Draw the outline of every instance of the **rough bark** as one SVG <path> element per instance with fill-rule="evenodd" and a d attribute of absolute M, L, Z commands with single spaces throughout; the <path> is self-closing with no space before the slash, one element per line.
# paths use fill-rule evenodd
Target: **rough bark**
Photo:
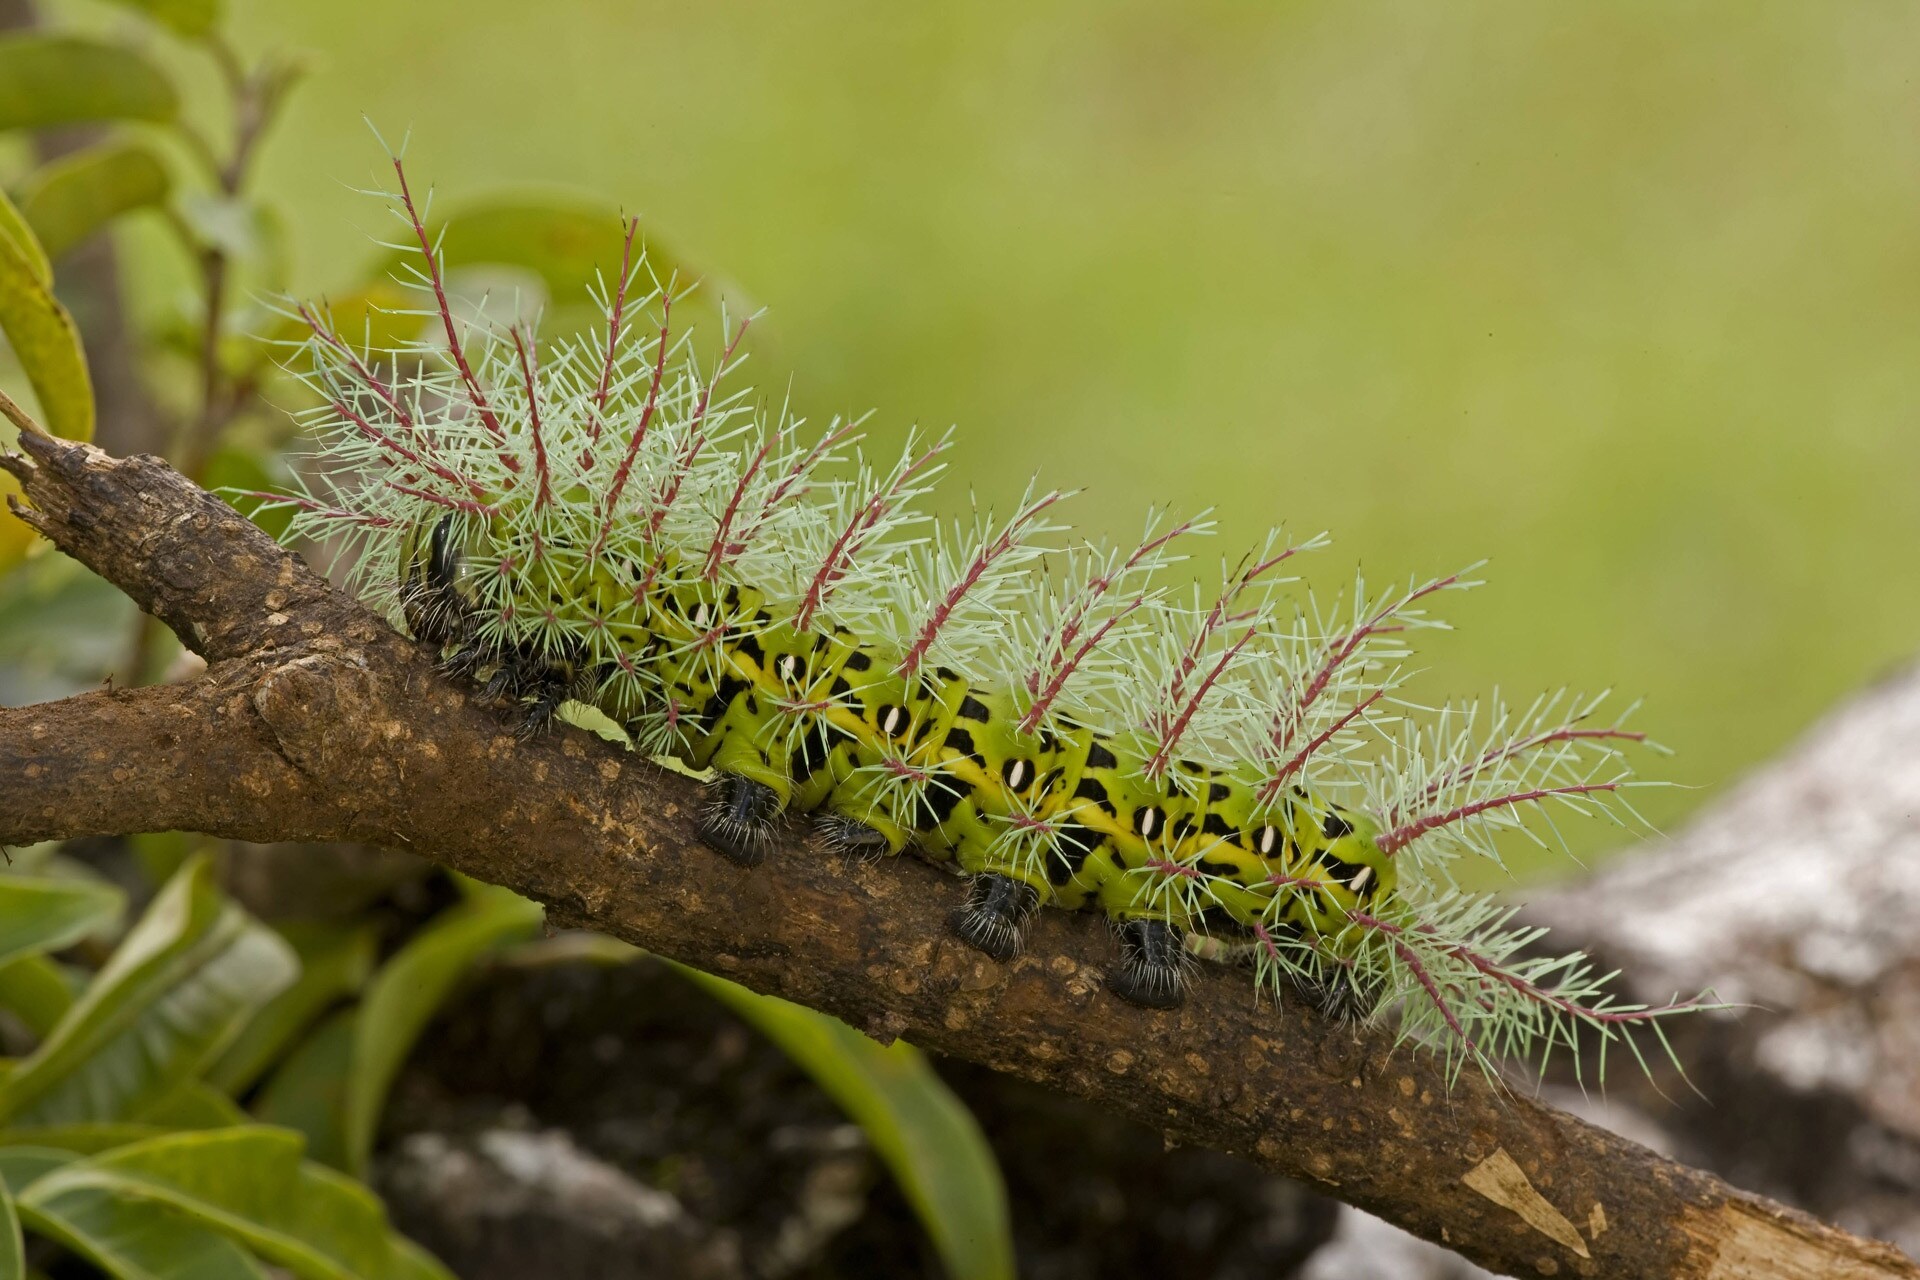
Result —
<path fill-rule="evenodd" d="M 1121 1004 L 1102 988 L 1111 948 L 1095 918 L 1043 912 L 1022 957 L 1002 966 L 950 939 L 944 920 L 960 899 L 960 884 L 912 858 L 866 866 L 819 855 L 797 832 L 751 872 L 711 855 L 693 836 L 694 784 L 570 729 L 523 744 L 432 669 L 428 656 L 157 458 L 114 459 L 96 449 L 23 432 L 24 458 L 5 459 L 33 506 L 23 517 L 166 622 L 212 665 L 192 684 L 85 696 L 0 713 L 0 842 L 179 828 L 253 840 L 362 841 L 406 850 L 545 903 L 554 926 L 591 928 L 837 1016 L 883 1040 L 899 1037 L 1085 1098 L 1166 1132 L 1168 1139 L 1246 1155 L 1499 1271 L 1529 1275 L 1685 1277 L 1920 1277 L 1920 1269 L 1888 1245 L 1855 1237 L 1469 1074 L 1450 1089 L 1437 1064 L 1378 1033 L 1357 1034 L 1286 1002 L 1255 1003 L 1245 974 L 1204 972 L 1181 1011 L 1157 1013 Z"/>

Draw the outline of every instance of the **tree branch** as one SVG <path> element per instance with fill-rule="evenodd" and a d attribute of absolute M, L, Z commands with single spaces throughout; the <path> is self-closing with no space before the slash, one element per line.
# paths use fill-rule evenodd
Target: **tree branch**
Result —
<path fill-rule="evenodd" d="M 0 713 L 0 842 L 180 828 L 251 840 L 361 841 L 401 848 L 544 902 L 554 926 L 591 928 L 838 1016 L 884 1041 L 897 1037 L 1098 1102 L 1184 1142 L 1230 1151 L 1307 1182 L 1496 1270 L 1543 1275 L 1698 1277 L 1920 1277 L 1920 1270 L 1887 1244 L 1861 1240 L 1469 1074 L 1449 1090 L 1437 1062 L 1376 1032 L 1356 1034 L 1290 1003 L 1254 1002 L 1245 973 L 1203 971 L 1181 1011 L 1149 1012 L 1109 998 L 1101 981 L 1111 948 L 1093 917 L 1043 912 L 1024 955 L 1003 966 L 951 939 L 944 920 L 963 896 L 960 884 L 915 859 L 849 865 L 811 849 L 797 833 L 751 872 L 712 854 L 694 838 L 694 784 L 570 728 L 525 744 L 432 669 L 428 656 L 218 501 L 154 458 L 115 459 L 94 448 L 23 432 L 24 457 L 0 458 L 33 504 L 21 516 L 160 617 L 213 665 L 190 685 L 92 694 Z"/>

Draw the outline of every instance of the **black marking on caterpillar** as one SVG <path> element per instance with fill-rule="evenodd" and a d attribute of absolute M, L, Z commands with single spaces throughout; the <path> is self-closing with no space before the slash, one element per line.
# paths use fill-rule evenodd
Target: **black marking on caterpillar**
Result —
<path fill-rule="evenodd" d="M 362 353 L 304 306 L 317 408 L 305 416 L 328 465 L 295 499 L 291 536 L 322 535 L 349 546 L 348 573 L 528 733 L 570 699 L 596 706 L 647 751 L 716 773 L 699 816 L 703 839 L 743 866 L 765 858 L 783 813 L 815 813 L 825 849 L 860 858 L 911 851 L 971 877 L 955 933 L 998 960 L 1018 954 L 1024 925 L 1041 905 L 1103 913 L 1116 930 L 1109 988 L 1135 1004 L 1174 1007 L 1195 945 L 1250 958 L 1262 984 L 1301 991 L 1342 1017 L 1394 1016 L 1409 1036 L 1485 1066 L 1494 1048 L 1549 1049 L 1585 1032 L 1608 1038 L 1699 1002 L 1645 1008 L 1615 1003 L 1586 964 L 1522 952 L 1538 939 L 1498 903 L 1450 888 L 1448 858 L 1495 855 L 1497 839 L 1542 811 L 1624 811 L 1625 750 L 1642 735 L 1596 718 L 1601 700 L 1555 694 L 1526 707 L 1456 705 L 1425 716 L 1389 699 L 1434 599 L 1472 583 L 1457 573 L 1331 604 L 1285 591 L 1292 557 L 1323 542 L 1272 538 L 1223 570 L 1218 592 L 1193 596 L 1166 583 L 1208 521 L 1155 519 L 1133 547 L 1074 542 L 1052 514 L 1062 494 L 1029 491 L 1012 515 L 967 529 L 928 524 L 913 508 L 939 471 L 947 441 L 912 442 L 890 467 L 852 453 L 852 427 L 835 422 L 816 442 L 724 385 L 746 325 L 707 368 L 692 359 L 664 294 L 636 295 L 633 249 L 603 297 L 607 329 L 539 352 L 521 333 L 466 332 L 442 300 L 443 272 L 396 161 L 396 205 L 423 248 L 423 295 L 449 345 Z M 403 385 L 374 371 L 418 367 Z"/>

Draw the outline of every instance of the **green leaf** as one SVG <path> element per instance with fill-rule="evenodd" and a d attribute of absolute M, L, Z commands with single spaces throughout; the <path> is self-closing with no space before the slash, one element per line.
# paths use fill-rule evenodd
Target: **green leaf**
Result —
<path fill-rule="evenodd" d="M 24 1243 L 20 1222 L 10 1191 L 0 1182 L 0 1280 L 24 1280 L 26 1269 Z"/>
<path fill-rule="evenodd" d="M 71 1151 L 35 1143 L 13 1143 L 9 1134 L 9 1141 L 0 1148 L 0 1181 L 17 1201 L 19 1193 L 44 1174 L 72 1162 L 76 1157 Z"/>
<path fill-rule="evenodd" d="M 26 703 L 55 698 L 80 690 L 97 679 L 97 673 L 122 660 L 131 623 L 138 615 L 137 607 L 113 586 L 65 555 L 42 554 L 0 578 L 0 650 L 9 654 L 14 684 Z M 57 843 L 45 842 L 12 851 L 16 866 L 25 873 L 72 878 L 72 859 L 61 854 Z M 4 515 L 0 527 L 10 522 L 25 533 L 26 526 Z M 5 541 L 6 528 L 0 528 L 0 543 Z"/>
<path fill-rule="evenodd" d="M 221 16 L 220 0 L 110 0 L 124 7 L 140 12 L 181 36 L 191 38 L 205 35 L 216 26 Z"/>
<path fill-rule="evenodd" d="M 21 241 L 11 234 L 0 237 L 0 324 L 40 402 L 45 427 L 55 435 L 78 440 L 91 439 L 94 416 L 93 396 L 78 332 L 65 308 L 53 296 L 46 272 L 45 257 L 35 240 Z"/>
<path fill-rule="evenodd" d="M 341 1010 L 325 1020 L 283 1060 L 253 1103 L 254 1114 L 263 1122 L 297 1131 L 306 1138 L 309 1158 L 337 1169 L 346 1169 L 352 1164 L 345 1132 L 358 1008 Z"/>
<path fill-rule="evenodd" d="M 36 234 L 48 257 L 55 260 L 115 217 L 132 210 L 162 203 L 170 188 L 170 173 L 154 150 L 140 141 L 118 138 L 70 154 L 37 170 L 21 189 L 20 211 Z"/>
<path fill-rule="evenodd" d="M 36 1147 L 83 1155 L 92 1154 L 164 1134 L 165 1130 L 154 1124 L 106 1124 L 102 1123 L 54 1126 L 32 1126 L 0 1130 L 0 1163 L 7 1153 L 19 1147 Z"/>
<path fill-rule="evenodd" d="M 884 1047 L 835 1019 L 677 964 L 676 970 L 723 1002 L 785 1051 L 850 1115 L 888 1165 L 935 1244 L 952 1280 L 1011 1280 L 1015 1273 L 1005 1188 L 993 1154 L 972 1115 L 936 1075 L 919 1052 L 901 1041 Z"/>
<path fill-rule="evenodd" d="M 139 1118 L 141 1109 L 159 1102 L 197 1074 L 224 1049 L 252 1013 L 296 978 L 296 963 L 288 944 L 227 900 L 214 885 L 208 861 L 196 858 L 165 885 L 72 1010 L 0 1086 L 0 1115 L 15 1124 L 48 1124 Z"/>
<path fill-rule="evenodd" d="M 108 1274 L 128 1280 L 200 1280 L 264 1280 L 264 1275 L 247 1255 L 221 1235 L 196 1226 L 185 1216 L 163 1206 L 94 1191 L 86 1191 L 38 1208 L 19 1206 L 24 1224 L 94 1261 Z M 45 1176 L 76 1161 L 73 1152 L 44 1146 L 11 1145 L 0 1148 L 0 1178 L 15 1198 Z"/>
<path fill-rule="evenodd" d="M 122 892 L 104 881 L 74 876 L 32 877 L 21 875 L 0 877 L 0 1006 L 14 1013 L 36 1036 L 44 1037 L 73 1006 L 77 985 L 67 968 L 41 953 L 62 949 L 117 922 L 125 906 Z"/>
<path fill-rule="evenodd" d="M 114 1191 L 79 1189 L 34 1205 L 20 1205 L 24 1222 L 38 1234 L 52 1238 L 120 1280 L 267 1280 L 267 1274 L 246 1251 L 219 1233 L 195 1226 L 191 1219 L 161 1205 L 126 1198 Z"/>
<path fill-rule="evenodd" d="M 221 1128 L 247 1124 L 251 1119 L 227 1094 L 201 1081 L 192 1081 L 143 1111 L 140 1119 L 146 1124 L 164 1130 L 193 1130 Z"/>
<path fill-rule="evenodd" d="M 329 299 L 318 308 L 334 332 L 355 346 L 381 350 L 394 350 L 418 338 L 426 323 L 417 312 L 418 299 L 384 275 L 360 289 Z M 284 317 L 271 329 L 270 343 L 300 343 L 311 337 L 311 331 L 301 319 Z"/>
<path fill-rule="evenodd" d="M 447 1273 L 423 1253 L 393 1235 L 380 1202 L 360 1184 L 302 1159 L 303 1145 L 298 1134 L 265 1126 L 248 1126 L 206 1132 L 168 1135 L 74 1161 L 39 1177 L 20 1194 L 22 1209 L 32 1209 L 85 1193 L 103 1194 L 166 1206 L 240 1243 L 268 1261 L 308 1280 L 410 1280 L 446 1277 Z"/>
<path fill-rule="evenodd" d="M 538 929 L 543 915 L 541 906 L 504 890 L 494 889 L 446 912 L 402 947 L 382 968 L 369 987 L 356 1018 L 345 1125 L 349 1173 L 365 1169 L 387 1092 L 419 1035 L 453 987 L 477 960 L 507 943 L 529 936 Z"/>
<path fill-rule="evenodd" d="M 171 121 L 178 111 L 178 95 L 170 79 L 157 65 L 129 47 L 80 37 L 39 34 L 17 34 L 0 38 L 0 129 L 39 128 L 70 123 L 115 120 Z"/>
<path fill-rule="evenodd" d="M 541 328 L 549 339 L 586 332 L 605 321 L 597 307 L 588 306 L 588 290 L 598 279 L 610 288 L 617 284 L 625 249 L 625 226 L 619 209 L 611 204 L 560 197 L 499 197 L 464 207 L 433 228 L 456 290 L 476 284 L 498 285 L 501 268 L 537 277 L 548 295 Z M 736 287 L 695 269 L 644 228 L 635 241 L 635 266 L 644 248 L 646 265 L 632 286 L 635 297 L 651 292 L 655 283 L 672 284 L 677 300 L 697 283 L 693 296 L 675 304 L 676 329 L 716 335 L 723 302 L 733 320 L 756 309 Z M 417 250 L 398 249 L 379 261 L 369 278 L 381 285 L 410 280 L 420 260 Z M 404 305 L 417 308 L 417 297 Z M 490 289 L 497 300 L 503 290 Z"/>
<path fill-rule="evenodd" d="M 632 738 L 622 726 L 601 710 L 586 703 L 571 699 L 562 703 L 556 717 L 566 723 L 593 733 L 605 740 L 632 749 Z"/>
<path fill-rule="evenodd" d="M 84 353 L 71 317 L 53 296 L 49 260 L 27 222 L 5 195 L 0 192 L 0 333 L 5 335 L 35 391 L 50 431 L 76 439 L 90 439 L 95 408 Z M 23 559 L 38 536 L 7 509 L 6 499 L 20 492 L 18 483 L 9 475 L 0 475 L 0 573 Z M 0 99 L 7 93 L 5 82 L 0 79 Z"/>
<path fill-rule="evenodd" d="M 49 259 L 25 217 L 6 195 L 4 191 L 0 191 L 0 240 L 11 244 L 26 261 L 30 273 L 42 286 L 51 287 L 52 279 Z"/>
<path fill-rule="evenodd" d="M 46 879 L 0 876 L 0 965 L 22 956 L 60 949 L 91 933 L 102 924 L 116 919 L 124 908 L 124 898 L 120 891 L 105 882 L 69 879 Z"/>
<path fill-rule="evenodd" d="M 538 937 L 504 950 L 499 957 L 500 966 L 527 970 L 587 965 L 618 968 L 648 954 L 638 947 L 606 935 L 582 930 L 570 930 L 544 937 Z"/>
<path fill-rule="evenodd" d="M 42 955 L 24 955 L 0 967 L 0 1007 L 12 1012 L 36 1037 L 44 1038 L 70 1010 L 75 1000 L 75 988 L 60 965 Z"/>
<path fill-rule="evenodd" d="M 282 933 L 300 959 L 300 977 L 258 1012 L 230 1047 L 206 1073 L 206 1082 L 235 1095 L 252 1085 L 329 1006 L 364 987 L 376 960 L 377 939 L 372 925 L 299 924 L 283 926 Z"/>

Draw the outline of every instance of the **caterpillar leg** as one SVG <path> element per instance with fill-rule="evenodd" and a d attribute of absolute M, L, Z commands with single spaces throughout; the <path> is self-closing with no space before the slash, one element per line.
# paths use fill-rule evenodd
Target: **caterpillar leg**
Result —
<path fill-rule="evenodd" d="M 546 726 L 568 699 L 590 697 L 592 683 L 578 659 L 549 660 L 529 660 L 529 670 L 521 681 L 522 687 L 518 710 L 518 736 L 527 740 Z"/>
<path fill-rule="evenodd" d="M 563 703 L 570 696 L 566 685 L 546 684 L 536 691 L 532 699 L 521 704 L 516 714 L 517 723 L 515 727 L 516 736 L 524 741 L 532 738 L 545 728 Z"/>
<path fill-rule="evenodd" d="M 478 697 L 483 703 L 498 704 L 517 697 L 524 675 L 517 654 L 486 650 L 478 644 L 472 644 L 455 653 L 442 667 L 450 675 L 466 674 L 475 679 L 490 661 L 492 668 L 485 681 L 479 684 Z"/>
<path fill-rule="evenodd" d="M 426 584 L 415 571 L 403 579 L 401 591 L 402 612 L 409 632 L 415 640 L 436 650 L 454 637 L 454 624 L 440 598 L 440 593 Z"/>
<path fill-rule="evenodd" d="M 1328 1019 L 1348 1025 L 1356 1025 L 1365 1020 L 1374 1003 L 1373 994 L 1357 982 L 1346 969 L 1338 969 L 1320 980 L 1297 978 L 1291 985 L 1304 1002 Z"/>
<path fill-rule="evenodd" d="M 450 679 L 475 682 L 482 671 L 500 661 L 498 651 L 470 635 L 450 635 L 437 664 L 439 671 Z"/>
<path fill-rule="evenodd" d="M 708 846 L 742 866 L 751 867 L 762 862 L 771 845 L 776 823 L 782 808 L 779 796 L 771 787 L 739 775 L 723 774 L 708 786 L 699 821 L 699 834 Z"/>
<path fill-rule="evenodd" d="M 1121 963 L 1108 976 L 1108 987 L 1116 996 L 1139 1006 L 1158 1009 L 1178 1008 L 1184 1001 L 1186 973 L 1189 962 L 1182 931 L 1161 920 L 1136 918 L 1119 921 L 1115 930 L 1122 953 Z"/>
<path fill-rule="evenodd" d="M 1370 1015 L 1378 1000 L 1378 989 L 1356 979 L 1351 968 L 1336 956 L 1316 947 L 1316 951 L 1328 961 L 1315 972 L 1288 971 L 1284 981 L 1290 992 L 1303 1003 L 1328 1019 L 1351 1026 L 1361 1023 Z M 1279 921 L 1269 926 L 1275 936 L 1301 940 L 1313 937 L 1307 927 L 1296 921 Z"/>
<path fill-rule="evenodd" d="M 885 834 L 864 823 L 837 813 L 825 813 L 818 818 L 815 825 L 820 840 L 829 850 L 849 859 L 871 861 L 894 852 L 891 843 Z"/>
<path fill-rule="evenodd" d="M 463 557 L 453 538 L 454 515 L 448 514 L 435 525 L 430 535 L 424 566 L 416 561 L 408 564 L 401 592 L 403 616 L 411 633 L 417 641 L 438 648 L 456 640 L 464 627 L 467 609 L 457 587 Z"/>
<path fill-rule="evenodd" d="M 998 961 L 1008 962 L 1020 951 L 1025 924 L 1038 908 L 1038 893 L 1031 885 L 1003 874 L 988 872 L 972 876 L 966 903 L 950 917 L 951 927 L 962 940 Z"/>

